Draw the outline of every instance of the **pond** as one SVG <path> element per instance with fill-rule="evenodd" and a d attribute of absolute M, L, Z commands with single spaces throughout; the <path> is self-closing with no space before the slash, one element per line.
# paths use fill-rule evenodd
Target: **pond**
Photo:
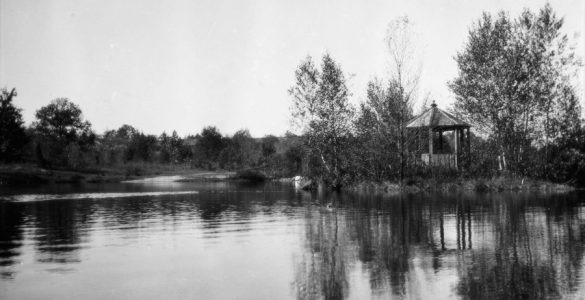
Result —
<path fill-rule="evenodd" d="M 144 182 L 0 188 L 0 299 L 323 299 L 416 298 L 424 299 L 585 298 L 585 193 L 579 191 L 561 195 L 541 194 L 425 194 L 389 196 L 347 193 L 312 193 L 297 191 L 289 184 L 271 183 L 254 185 L 229 182 L 179 182 L 154 180 Z"/>

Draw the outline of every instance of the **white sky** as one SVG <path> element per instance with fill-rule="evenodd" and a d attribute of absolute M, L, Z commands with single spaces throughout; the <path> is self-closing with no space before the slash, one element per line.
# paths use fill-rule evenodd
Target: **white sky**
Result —
<path fill-rule="evenodd" d="M 446 84 L 456 76 L 457 68 L 453 57 L 465 45 L 469 27 L 486 11 L 494 13 L 504 9 L 516 17 L 525 6 L 534 10 L 544 6 L 545 1 L 444 1 L 428 0 L 406 1 L 326 1 L 297 0 L 293 1 L 228 1 L 96 0 L 70 1 L 0 0 L 0 87 L 17 88 L 18 94 L 14 104 L 22 108 L 26 123 L 33 122 L 35 111 L 56 97 L 66 97 L 78 104 L 97 132 L 129 124 L 147 133 L 158 134 L 176 129 L 180 135 L 199 132 L 205 125 L 217 125 L 222 133 L 233 134 L 237 129 L 248 128 L 254 137 L 272 134 L 282 135 L 289 127 L 289 97 L 286 90 L 294 83 L 294 69 L 308 53 L 318 62 L 326 50 L 341 64 L 344 71 L 355 75 L 350 82 L 353 103 L 365 100 L 366 83 L 375 76 L 384 76 L 388 66 L 384 37 L 388 22 L 405 14 L 415 23 L 421 42 L 423 67 L 419 95 L 430 93 L 440 106 L 449 106 L 454 100 Z M 549 1 L 558 15 L 565 18 L 564 31 L 578 44 L 578 53 L 584 57 L 585 34 L 585 0 L 557 1 Z"/>

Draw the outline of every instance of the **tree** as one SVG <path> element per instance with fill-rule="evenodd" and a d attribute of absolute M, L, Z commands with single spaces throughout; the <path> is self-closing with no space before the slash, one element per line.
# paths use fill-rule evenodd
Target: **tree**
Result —
<path fill-rule="evenodd" d="M 228 139 L 225 143 L 225 147 L 221 153 L 221 158 L 220 160 L 223 167 L 227 167 L 229 169 L 234 169 L 238 170 L 255 167 L 260 158 L 260 150 L 255 140 L 251 136 L 247 129 L 243 129 L 236 132 L 231 139 Z"/>
<path fill-rule="evenodd" d="M 130 125 L 124 124 L 115 132 L 116 137 L 123 140 L 127 141 L 131 140 L 134 136 L 138 134 L 139 132 L 137 129 Z"/>
<path fill-rule="evenodd" d="M 185 157 L 185 152 L 183 143 L 183 139 L 180 138 L 174 129 L 170 138 L 164 131 L 159 138 L 160 148 L 160 158 L 161 162 L 166 163 L 171 163 L 173 164 L 181 162 Z"/>
<path fill-rule="evenodd" d="M 264 137 L 263 137 L 260 145 L 263 162 L 265 168 L 269 161 L 270 157 L 276 153 L 276 145 L 279 141 L 278 138 L 272 135 L 268 135 Z"/>
<path fill-rule="evenodd" d="M 36 113 L 37 120 L 33 125 L 37 132 L 43 135 L 54 139 L 59 142 L 67 143 L 74 142 L 85 144 L 90 143 L 94 137 L 91 127 L 91 122 L 83 120 L 82 112 L 79 106 L 65 98 L 57 98 L 48 105 L 39 109 Z"/>
<path fill-rule="evenodd" d="M 302 166 L 305 153 L 304 148 L 302 144 L 293 144 L 288 147 L 284 154 L 285 162 L 285 166 L 287 170 L 289 175 L 296 175 L 303 171 L 302 170 L 303 166 Z"/>
<path fill-rule="evenodd" d="M 9 93 L 6 88 L 0 89 L 0 162 L 11 162 L 19 159 L 22 157 L 23 149 L 27 141 L 27 139 L 20 109 L 15 107 L 12 102 L 13 97 L 17 96 L 17 93 L 14 87 Z"/>
<path fill-rule="evenodd" d="M 378 80 L 368 82 L 367 97 L 366 103 L 362 107 L 360 118 L 358 120 L 358 125 L 361 134 L 369 138 L 362 143 L 367 143 L 373 153 L 376 157 L 376 174 L 377 179 L 382 179 L 380 176 L 398 175 L 401 181 L 403 181 L 407 158 L 406 152 L 412 140 L 406 132 L 406 123 L 412 116 L 412 107 L 411 94 L 404 93 L 404 89 L 397 79 L 390 79 L 386 85 L 382 82 Z M 383 163 L 383 165 L 378 165 L 377 163 Z M 397 169 L 393 166 L 399 166 Z"/>
<path fill-rule="evenodd" d="M 168 163 L 172 162 L 171 154 L 173 150 L 170 141 L 170 137 L 165 133 L 167 132 L 163 132 L 159 138 L 158 137 L 158 141 L 160 146 L 160 151 L 159 160 L 163 163 Z"/>
<path fill-rule="evenodd" d="M 417 90 L 420 77 L 421 68 L 416 56 L 418 52 L 416 48 L 416 36 L 413 23 L 409 20 L 407 16 L 403 16 L 395 19 L 389 23 L 386 35 L 387 48 L 390 58 L 390 79 L 400 90 L 401 96 L 403 101 L 408 104 L 413 101 Z"/>
<path fill-rule="evenodd" d="M 356 163 L 357 171 L 360 175 L 366 179 L 381 181 L 388 178 L 389 165 L 393 164 L 389 161 L 390 153 L 397 153 L 396 149 L 392 150 L 388 142 L 385 138 L 386 134 L 380 127 L 376 116 L 371 108 L 365 103 L 361 103 L 355 123 L 356 135 L 357 142 L 363 147 L 356 149 L 361 157 L 359 163 Z"/>
<path fill-rule="evenodd" d="M 173 131 L 170 138 L 170 147 L 171 151 L 170 152 L 171 162 L 173 163 L 177 163 L 181 161 L 182 161 L 183 140 L 182 138 L 178 136 L 177 132 L 174 129 Z"/>
<path fill-rule="evenodd" d="M 278 143 L 278 138 L 272 135 L 268 135 L 263 138 L 261 144 L 262 154 L 265 159 L 269 158 L 268 157 L 276 152 L 276 143 Z"/>
<path fill-rule="evenodd" d="M 57 163 L 68 164 L 72 160 L 76 161 L 80 158 L 70 156 L 68 150 L 77 156 L 81 153 L 86 151 L 95 143 L 95 135 L 92 130 L 90 122 L 83 120 L 82 110 L 74 103 L 65 98 L 59 98 L 54 100 L 48 105 L 39 109 L 36 113 L 37 121 L 33 123 L 33 127 L 41 139 L 39 142 L 44 145 L 49 159 Z"/>
<path fill-rule="evenodd" d="M 334 61 L 329 54 L 324 54 L 320 70 L 315 66 L 310 56 L 300 64 L 295 73 L 296 83 L 288 90 L 293 99 L 291 110 L 293 122 L 307 137 L 307 145 L 319 162 L 319 166 L 324 170 L 317 172 L 316 176 L 322 176 L 324 180 L 334 188 L 340 187 L 347 173 L 346 162 L 343 158 L 346 154 L 347 144 L 351 134 L 354 111 L 348 100 L 350 94 L 346 84 L 346 80 L 339 64 Z"/>
<path fill-rule="evenodd" d="M 224 149 L 225 143 L 223 139 L 221 134 L 217 128 L 213 126 L 209 126 L 204 128 L 198 138 L 194 151 L 194 156 L 197 161 L 198 165 L 210 169 L 215 168 L 217 165 L 220 152 Z"/>
<path fill-rule="evenodd" d="M 125 124 L 116 130 L 107 130 L 98 140 L 97 147 L 101 158 L 101 162 L 107 164 L 113 164 L 125 162 L 131 159 L 128 156 L 128 149 L 131 142 L 139 133 L 137 129 L 130 125 Z"/>
<path fill-rule="evenodd" d="M 155 158 L 155 154 L 157 150 L 157 137 L 153 135 L 146 135 L 142 133 L 138 133 L 133 135 L 126 149 L 125 156 L 125 161 L 130 161 L 153 162 Z"/>
<path fill-rule="evenodd" d="M 400 17 L 389 23 L 386 38 L 386 45 L 390 60 L 389 69 L 389 78 L 384 80 L 374 79 L 368 83 L 366 103 L 362 105 L 356 125 L 358 132 L 358 139 L 362 145 L 368 145 L 361 149 L 371 160 L 362 160 L 362 171 L 366 177 L 382 180 L 390 176 L 398 176 L 402 182 L 404 178 L 408 160 L 407 152 L 412 140 L 412 134 L 406 134 L 406 123 L 412 116 L 412 108 L 415 101 L 420 73 L 420 67 L 416 60 L 415 37 L 414 26 L 407 17 Z"/>
<path fill-rule="evenodd" d="M 537 13 L 526 10 L 516 19 L 512 19 L 502 11 L 496 16 L 485 13 L 471 29 L 466 47 L 455 58 L 459 68 L 459 74 L 449 85 L 456 96 L 455 109 L 461 114 L 468 117 L 478 127 L 485 130 L 496 142 L 501 156 L 512 170 L 522 171 L 529 167 L 530 147 L 544 147 L 545 157 L 549 157 L 548 148 L 550 144 L 570 133 L 571 129 L 565 126 L 571 123 L 579 124 L 578 116 L 574 114 L 578 103 L 572 83 L 574 70 L 578 64 L 573 51 L 569 46 L 567 37 L 561 33 L 563 20 L 556 17 L 550 5 L 548 4 Z"/>
<path fill-rule="evenodd" d="M 402 183 L 405 176 L 405 171 L 407 160 L 407 150 L 412 140 L 406 133 L 406 124 L 412 116 L 412 109 L 420 77 L 420 66 L 416 60 L 416 54 L 414 26 L 406 16 L 394 20 L 389 24 L 386 38 L 388 51 L 390 56 L 391 62 L 390 80 L 386 89 L 386 93 L 375 97 L 369 98 L 375 111 L 378 112 L 378 119 L 386 128 L 387 132 L 391 135 L 397 133 L 398 138 L 397 140 L 398 150 L 400 154 L 400 179 Z"/>

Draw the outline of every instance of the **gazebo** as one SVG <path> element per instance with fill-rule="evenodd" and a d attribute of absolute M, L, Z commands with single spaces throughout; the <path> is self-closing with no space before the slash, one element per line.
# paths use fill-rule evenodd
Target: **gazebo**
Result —
<path fill-rule="evenodd" d="M 433 166 L 439 166 L 448 168 L 459 169 L 460 156 L 465 148 L 466 153 L 470 153 L 470 125 L 447 112 L 438 108 L 434 101 L 430 108 L 425 111 L 418 116 L 410 120 L 406 126 L 408 128 L 413 128 L 428 129 L 428 153 L 421 153 L 421 159 L 426 165 Z M 452 131 L 453 133 L 451 140 L 453 145 L 451 153 L 435 153 L 438 152 L 445 152 L 443 133 L 446 131 Z M 434 146 L 434 139 L 438 135 L 437 150 Z"/>

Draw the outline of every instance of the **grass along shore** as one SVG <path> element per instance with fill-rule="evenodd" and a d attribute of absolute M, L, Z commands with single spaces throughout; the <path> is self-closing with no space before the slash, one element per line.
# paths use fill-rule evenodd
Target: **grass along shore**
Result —
<path fill-rule="evenodd" d="M 282 182 L 293 182 L 292 178 L 268 178 L 261 172 L 247 169 L 236 172 L 221 170 L 213 171 L 192 169 L 187 165 L 139 164 L 134 163 L 115 168 L 87 169 L 74 170 L 70 169 L 44 169 L 32 164 L 20 164 L 0 165 L 0 185 L 21 184 L 66 183 L 90 183 L 117 182 L 143 179 L 161 176 L 178 176 L 172 181 L 183 182 L 212 181 L 253 181 L 276 180 Z M 402 185 L 397 182 L 386 181 L 382 182 L 363 181 L 343 187 L 343 190 L 383 193 L 410 193 L 434 191 L 448 192 L 453 191 L 493 192 L 506 191 L 527 191 L 558 192 L 575 190 L 574 186 L 507 174 L 502 174 L 494 177 L 467 178 L 462 176 L 442 178 L 407 178 Z M 304 183 L 307 188 L 316 188 L 317 184 L 308 184 Z"/>
<path fill-rule="evenodd" d="M 84 183 L 117 182 L 141 179 L 158 176 L 180 176 L 181 180 L 190 181 L 213 180 L 221 180 L 233 177 L 237 173 L 226 171 L 207 171 L 191 169 L 186 165 L 172 165 L 131 163 L 120 167 L 87 169 L 43 168 L 37 166 L 33 164 L 18 164 L 0 165 L 0 185 L 19 184 L 67 183 Z"/>
<path fill-rule="evenodd" d="M 395 182 L 360 182 L 347 187 L 348 190 L 357 191 L 367 191 L 393 193 L 407 192 L 411 193 L 432 191 L 445 192 L 465 191 L 472 192 L 492 192 L 515 191 L 531 191 L 554 192 L 562 192 L 575 190 L 576 188 L 570 185 L 541 180 L 536 180 L 525 177 L 510 175 L 500 175 L 492 177 L 467 178 L 461 177 L 439 180 L 434 178 L 420 179 L 407 179 L 403 185 Z"/>

